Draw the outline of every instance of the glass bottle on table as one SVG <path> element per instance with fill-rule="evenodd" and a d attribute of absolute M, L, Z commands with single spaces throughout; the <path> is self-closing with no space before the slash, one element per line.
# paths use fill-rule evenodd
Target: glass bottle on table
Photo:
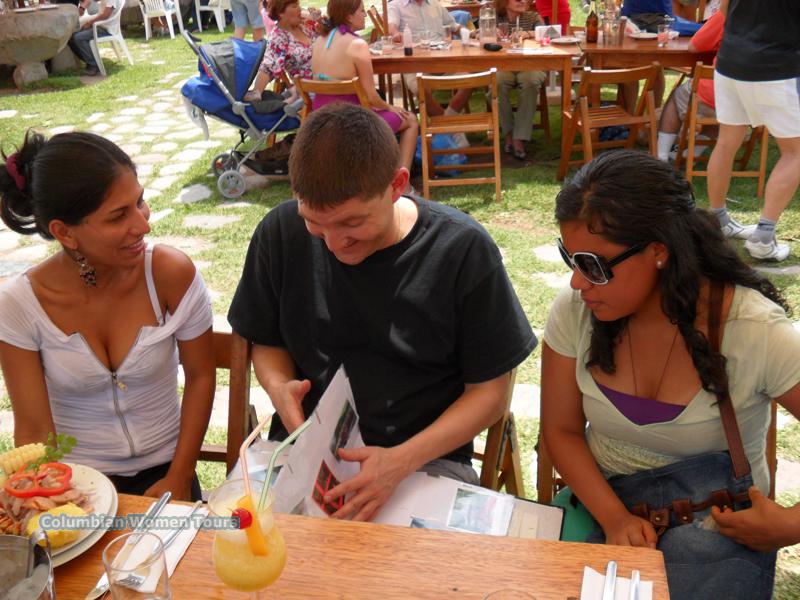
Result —
<path fill-rule="evenodd" d="M 592 0 L 590 4 L 590 11 L 586 21 L 586 43 L 596 43 L 598 40 L 599 21 L 596 10 L 595 1 Z"/>

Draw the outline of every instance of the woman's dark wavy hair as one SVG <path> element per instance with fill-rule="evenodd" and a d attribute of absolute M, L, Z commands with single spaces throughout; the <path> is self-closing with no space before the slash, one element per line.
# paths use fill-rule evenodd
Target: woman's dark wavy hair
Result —
<path fill-rule="evenodd" d="M 24 178 L 25 185 L 20 189 L 15 179 L 8 171 L 6 152 L 1 153 L 6 164 L 0 165 L 0 216 L 9 228 L 21 234 L 29 235 L 37 233 L 47 239 L 53 239 L 48 227 L 51 220 L 58 219 L 69 225 L 76 225 L 100 206 L 121 168 L 127 168 L 136 173 L 135 165 L 127 154 L 112 142 L 95 134 L 84 132 L 74 132 L 59 134 L 47 140 L 42 134 L 29 130 L 22 145 L 16 153 L 16 168 Z"/>
<path fill-rule="evenodd" d="M 678 328 L 685 342 L 704 389 L 720 397 L 728 388 L 724 357 L 712 349 L 706 336 L 695 327 L 698 299 L 703 279 L 726 284 L 737 284 L 756 290 L 789 312 L 789 307 L 773 284 L 743 262 L 722 234 L 717 217 L 696 206 L 691 186 L 681 174 L 670 165 L 642 152 L 615 151 L 602 154 L 584 166 L 557 196 L 555 215 L 559 223 L 581 221 L 586 223 L 589 230 L 610 241 L 626 247 L 642 243 L 659 242 L 668 248 L 669 258 L 659 277 L 662 310 Z M 614 349 L 627 324 L 628 317 L 608 322 L 601 321 L 592 316 L 593 327 L 586 368 L 596 366 L 610 374 L 615 372 Z"/>

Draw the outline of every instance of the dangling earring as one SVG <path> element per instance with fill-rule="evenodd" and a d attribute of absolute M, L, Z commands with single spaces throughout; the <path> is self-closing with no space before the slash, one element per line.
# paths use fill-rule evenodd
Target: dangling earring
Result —
<path fill-rule="evenodd" d="M 90 265 L 85 257 L 80 253 L 76 251 L 74 259 L 75 259 L 79 267 L 79 275 L 81 279 L 87 286 L 96 287 L 97 282 L 96 279 L 96 269 Z"/>
<path fill-rule="evenodd" d="M 663 264 L 663 262 L 661 261 L 657 261 L 657 268 L 662 268 Z"/>

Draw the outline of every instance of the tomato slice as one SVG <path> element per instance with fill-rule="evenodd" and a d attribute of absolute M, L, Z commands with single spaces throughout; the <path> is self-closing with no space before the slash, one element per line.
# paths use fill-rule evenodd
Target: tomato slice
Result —
<path fill-rule="evenodd" d="M 20 498 L 29 498 L 37 496 L 49 496 L 58 495 L 69 490 L 72 474 L 72 468 L 65 464 L 56 462 L 41 464 L 36 472 L 22 470 L 12 475 L 5 484 L 4 488 L 10 495 Z"/>

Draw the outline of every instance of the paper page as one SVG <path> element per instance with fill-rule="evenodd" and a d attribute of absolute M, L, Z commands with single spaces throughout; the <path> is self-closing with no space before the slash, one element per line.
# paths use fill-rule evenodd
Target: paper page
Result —
<path fill-rule="evenodd" d="M 514 498 L 514 513 L 508 535 L 514 537 L 531 538 L 553 540 L 560 540 L 564 512 L 563 508 L 519 498 Z"/>
<path fill-rule="evenodd" d="M 340 367 L 328 386 L 311 416 L 311 425 L 298 439 L 288 453 L 286 463 L 275 482 L 276 502 L 275 507 L 277 511 L 314 516 L 329 516 L 344 504 L 345 498 L 340 498 L 329 504 L 323 501 L 324 494 L 339 483 L 356 475 L 360 469 L 359 463 L 344 461 L 338 457 L 337 448 L 354 448 L 364 446 L 358 426 L 358 417 L 351 388 L 344 367 Z"/>

